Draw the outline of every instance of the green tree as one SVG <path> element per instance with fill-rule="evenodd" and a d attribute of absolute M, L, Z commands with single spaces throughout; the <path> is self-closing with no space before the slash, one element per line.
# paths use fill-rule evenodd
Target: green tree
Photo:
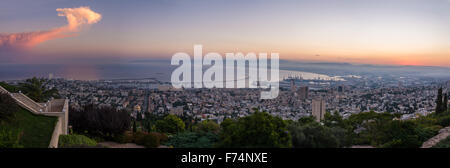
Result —
<path fill-rule="evenodd" d="M 439 121 L 429 116 L 421 117 L 417 119 L 404 121 L 395 119 L 397 115 L 385 113 L 365 112 L 362 113 L 351 115 L 348 120 L 351 129 L 354 134 L 352 134 L 352 143 L 358 145 L 369 145 L 386 148 L 413 148 L 420 147 L 421 144 L 428 139 L 437 134 L 440 126 L 433 125 Z"/>
<path fill-rule="evenodd" d="M 384 131 L 384 137 L 380 137 L 381 140 L 380 147 L 391 148 L 417 148 L 421 146 L 423 142 L 432 136 L 432 133 L 427 133 L 427 131 L 433 131 L 431 130 L 426 130 L 422 127 L 420 127 L 415 123 L 411 121 L 403 121 L 396 120 L 389 122 L 383 127 L 381 127 L 379 131 Z M 419 135 L 424 135 L 427 137 L 422 137 Z"/>
<path fill-rule="evenodd" d="M 215 122 L 211 120 L 205 120 L 197 124 L 194 128 L 194 130 L 198 132 L 202 132 L 206 133 L 208 132 L 215 133 L 217 134 L 220 130 L 220 125 L 219 125 Z"/>
<path fill-rule="evenodd" d="M 267 147 L 271 148 L 278 147 L 291 147 L 291 137 L 288 131 L 286 122 L 278 117 L 274 117 L 269 114 L 265 112 L 261 112 L 257 111 L 253 114 L 245 117 L 239 118 L 236 122 L 230 119 L 226 119 L 221 125 L 221 130 L 219 137 L 218 147 L 243 147 L 250 148 Z"/>
<path fill-rule="evenodd" d="M 27 79 L 24 83 L 20 83 L 19 85 L 19 89 L 24 92 L 25 95 L 37 102 L 43 102 L 51 98 L 51 97 L 58 98 L 59 94 L 56 88 L 49 89 L 48 90 L 46 86 L 48 82 L 48 81 L 42 78 L 38 78 L 34 77 L 30 79 Z"/>
<path fill-rule="evenodd" d="M 160 132 L 174 134 L 178 132 L 184 131 L 185 127 L 185 125 L 183 121 L 178 117 L 174 115 L 170 114 L 169 114 L 161 120 L 158 120 L 156 123 L 156 129 Z"/>
<path fill-rule="evenodd" d="M 325 126 L 330 127 L 334 127 L 347 128 L 348 126 L 344 119 L 343 118 L 339 113 L 340 112 L 336 111 L 332 114 L 329 112 L 327 112 L 325 113 L 323 122 Z"/>
<path fill-rule="evenodd" d="M 316 122 L 312 122 L 307 124 L 295 123 L 289 126 L 289 131 L 292 137 L 292 143 L 295 148 L 334 148 L 343 147 L 348 145 L 347 135 L 347 131 L 343 128 L 335 127 L 330 128 L 325 126 L 323 126 Z"/>
<path fill-rule="evenodd" d="M 4 82 L 0 82 L 0 86 L 7 90 L 7 91 L 12 92 L 18 92 L 19 90 L 16 86 L 12 85 L 10 85 Z"/>
<path fill-rule="evenodd" d="M 314 122 L 316 122 L 316 120 L 314 116 L 309 116 L 307 117 L 303 117 L 299 119 L 298 118 L 298 123 L 302 124 L 306 124 Z"/>
<path fill-rule="evenodd" d="M 113 140 L 119 136 L 123 135 L 124 131 L 129 131 L 132 126 L 131 118 L 128 111 L 124 110 L 118 110 L 112 107 L 100 107 L 100 108 L 92 104 L 84 106 L 82 109 L 75 109 L 71 108 L 69 114 L 69 123 L 72 127 L 74 132 L 80 134 L 87 135 L 90 137 L 97 137 L 102 138 L 108 140 Z"/>
<path fill-rule="evenodd" d="M 381 137 L 384 137 L 384 132 L 379 130 L 387 123 L 393 120 L 397 116 L 387 113 L 376 113 L 372 111 L 368 112 L 363 112 L 356 114 L 352 115 L 345 121 L 347 125 L 347 129 L 352 137 L 352 143 L 359 145 L 371 145 L 376 146 L 382 143 Z"/>

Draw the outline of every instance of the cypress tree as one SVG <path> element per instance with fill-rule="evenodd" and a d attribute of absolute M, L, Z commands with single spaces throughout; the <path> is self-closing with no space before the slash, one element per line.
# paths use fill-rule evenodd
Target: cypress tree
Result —
<path fill-rule="evenodd" d="M 436 113 L 441 113 L 443 108 L 442 107 L 443 103 L 442 105 L 443 101 L 442 103 L 442 88 L 439 88 L 436 102 Z"/>
<path fill-rule="evenodd" d="M 448 94 L 447 92 L 444 96 L 443 105 L 442 104 L 443 110 L 444 112 L 448 110 Z"/>

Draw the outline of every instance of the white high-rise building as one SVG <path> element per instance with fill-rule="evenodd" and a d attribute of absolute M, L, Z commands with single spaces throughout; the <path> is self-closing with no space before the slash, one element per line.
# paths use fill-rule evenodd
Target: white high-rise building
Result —
<path fill-rule="evenodd" d="M 326 107 L 325 102 L 324 100 L 320 98 L 321 99 L 313 99 L 312 104 L 312 114 L 316 119 L 317 122 L 319 122 L 324 119 L 324 115 L 326 111 Z"/>

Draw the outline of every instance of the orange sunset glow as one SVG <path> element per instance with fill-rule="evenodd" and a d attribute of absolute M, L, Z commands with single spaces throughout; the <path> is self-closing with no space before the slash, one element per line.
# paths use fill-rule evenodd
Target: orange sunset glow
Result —
<path fill-rule="evenodd" d="M 373 1 L 362 2 L 353 0 L 337 1 L 322 0 L 318 1 L 305 0 L 301 1 L 261 2 L 255 1 L 226 4 L 219 2 L 206 2 L 210 7 L 206 8 L 202 7 L 203 2 L 194 1 L 178 2 L 171 4 L 155 4 L 151 2 L 137 2 L 140 6 L 129 6 L 119 3 L 97 4 L 87 1 L 75 2 L 56 7 L 49 6 L 38 9 L 30 9 L 20 14 L 9 12 L 8 6 L 21 5 L 4 1 L 1 6 L 6 9 L 0 13 L 16 21 L 2 21 L 7 25 L 0 28 L 0 52 L 9 53 L 2 56 L 4 61 L 21 62 L 30 62 L 55 60 L 101 58 L 141 59 L 145 58 L 168 59 L 176 52 L 192 52 L 192 45 L 202 44 L 205 51 L 224 53 L 229 52 L 279 52 L 281 59 L 304 61 L 335 62 L 344 62 L 362 64 L 415 65 L 450 67 L 450 47 L 449 2 L 445 0 L 423 1 L 419 0 L 403 1 L 384 1 L 380 3 Z"/>

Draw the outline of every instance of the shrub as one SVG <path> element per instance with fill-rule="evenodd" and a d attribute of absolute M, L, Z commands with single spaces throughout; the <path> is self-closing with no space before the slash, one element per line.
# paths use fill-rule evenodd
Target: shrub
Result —
<path fill-rule="evenodd" d="M 149 134 L 152 134 L 158 137 L 160 141 L 160 143 L 162 143 L 167 142 L 169 138 L 168 137 L 167 135 L 163 133 L 153 132 Z"/>
<path fill-rule="evenodd" d="M 97 142 L 83 135 L 71 134 L 73 135 L 60 135 L 59 140 L 58 146 L 62 148 L 79 147 L 95 147 L 97 144 Z"/>
<path fill-rule="evenodd" d="M 134 136 L 132 132 L 130 131 L 125 131 L 123 134 L 116 136 L 115 140 L 114 140 L 115 142 L 124 143 L 133 143 L 134 141 Z"/>
<path fill-rule="evenodd" d="M 212 133 L 208 133 L 190 132 L 182 132 L 175 135 L 168 140 L 165 144 L 165 145 L 170 146 L 172 146 L 176 148 L 212 148 L 217 141 L 218 140 L 218 136 L 216 134 Z"/>
<path fill-rule="evenodd" d="M 142 141 L 144 136 L 145 136 L 145 133 L 140 131 L 133 133 L 133 140 L 132 142 L 137 144 L 141 144 L 144 142 Z"/>
<path fill-rule="evenodd" d="M 174 115 L 169 114 L 162 120 L 158 120 L 156 123 L 156 127 L 159 132 L 169 133 L 170 134 L 174 134 L 178 132 L 183 131 L 185 128 L 185 123 L 178 117 Z"/>
<path fill-rule="evenodd" d="M 450 124 L 450 115 L 445 116 L 441 117 L 437 120 L 439 120 L 439 125 L 443 126 L 444 127 L 449 126 Z"/>
<path fill-rule="evenodd" d="M 401 148 L 405 142 L 401 141 L 403 140 L 398 139 L 394 139 L 380 146 L 382 148 Z"/>
<path fill-rule="evenodd" d="M 160 145 L 160 141 L 159 137 L 153 134 L 148 134 L 143 137 L 143 143 L 142 143 L 138 145 L 142 145 L 146 147 L 147 148 L 155 148 L 159 146 Z"/>
<path fill-rule="evenodd" d="M 159 146 L 160 144 L 160 139 L 157 134 L 153 133 L 146 133 L 138 131 L 139 132 L 134 133 L 134 143 L 145 146 L 147 148 L 155 148 Z"/>

